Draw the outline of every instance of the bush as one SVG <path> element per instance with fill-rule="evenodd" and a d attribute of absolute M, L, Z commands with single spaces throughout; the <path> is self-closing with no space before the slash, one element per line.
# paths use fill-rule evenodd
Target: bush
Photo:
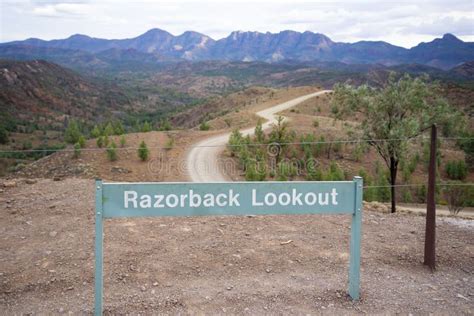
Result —
<path fill-rule="evenodd" d="M 91 135 L 93 138 L 97 138 L 101 136 L 101 131 L 97 125 L 96 124 L 91 132 Z"/>
<path fill-rule="evenodd" d="M 0 126 L 0 144 L 7 144 L 9 141 L 8 137 L 8 133 L 6 129 L 2 126 Z"/>
<path fill-rule="evenodd" d="M 104 136 L 111 136 L 115 134 L 115 131 L 113 126 L 112 123 L 109 122 L 106 126 L 104 130 Z"/>
<path fill-rule="evenodd" d="M 115 143 L 116 142 L 112 142 L 107 148 L 107 155 L 109 160 L 112 161 L 116 161 L 117 159 L 117 151 L 116 149 L 117 147 Z"/>
<path fill-rule="evenodd" d="M 444 198 L 446 199 L 450 213 L 456 215 L 466 206 L 472 203 L 474 193 L 471 187 L 464 185 L 459 181 L 450 181 L 447 186 L 443 187 Z"/>
<path fill-rule="evenodd" d="M 318 120 L 314 120 L 313 123 L 313 127 L 317 128 L 318 126 L 319 128 L 319 121 Z"/>
<path fill-rule="evenodd" d="M 148 132 L 152 131 L 152 128 L 150 123 L 146 121 L 145 121 L 142 127 L 141 131 L 144 132 Z"/>
<path fill-rule="evenodd" d="M 99 136 L 96 141 L 97 147 L 102 148 L 104 145 L 104 138 L 103 136 Z"/>
<path fill-rule="evenodd" d="M 283 162 L 278 163 L 277 174 L 277 180 L 280 181 L 288 181 L 288 179 L 293 177 L 297 175 L 298 171 L 295 165 L 290 162 L 285 162 L 281 161 Z"/>
<path fill-rule="evenodd" d="M 142 161 L 146 161 L 148 159 L 149 155 L 149 150 L 145 142 L 143 141 L 142 141 L 139 146 L 138 152 L 138 156 Z"/>
<path fill-rule="evenodd" d="M 171 150 L 174 146 L 174 142 L 175 142 L 174 138 L 169 138 L 165 144 L 165 149 L 167 150 Z"/>
<path fill-rule="evenodd" d="M 165 119 L 161 121 L 160 124 L 159 130 L 162 131 L 168 131 L 172 129 L 171 123 L 166 119 Z"/>
<path fill-rule="evenodd" d="M 77 144 L 74 144 L 74 148 L 73 157 L 75 158 L 79 158 L 81 152 L 81 148 L 82 148 L 80 144 L 79 143 L 75 143 Z"/>
<path fill-rule="evenodd" d="M 210 127 L 209 123 L 205 122 L 202 122 L 199 127 L 200 130 L 203 131 L 207 131 L 211 128 Z"/>
<path fill-rule="evenodd" d="M 81 135 L 81 133 L 77 121 L 73 120 L 71 120 L 68 125 L 67 129 L 66 129 L 64 138 L 66 143 L 74 144 L 78 142 Z"/>
<path fill-rule="evenodd" d="M 124 135 L 121 135 L 120 140 L 120 145 L 122 148 L 125 147 L 126 143 L 126 139 Z"/>
<path fill-rule="evenodd" d="M 445 170 L 448 176 L 451 180 L 463 180 L 467 177 L 468 169 L 466 164 L 464 160 L 458 160 L 456 161 L 449 161 L 446 163 Z"/>
<path fill-rule="evenodd" d="M 84 136 L 82 134 L 79 138 L 77 143 L 80 145 L 80 148 L 84 148 L 86 145 L 86 140 Z"/>

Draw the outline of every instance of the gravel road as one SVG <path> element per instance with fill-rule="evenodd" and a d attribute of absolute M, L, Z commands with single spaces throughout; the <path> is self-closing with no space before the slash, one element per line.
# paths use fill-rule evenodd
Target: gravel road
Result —
<path fill-rule="evenodd" d="M 218 162 L 219 154 L 223 149 L 229 138 L 230 133 L 225 133 L 220 135 L 214 136 L 203 140 L 194 145 L 188 153 L 186 159 L 187 167 L 189 178 L 192 182 L 223 182 L 229 180 L 221 170 Z M 299 97 L 263 110 L 255 113 L 267 121 L 262 125 L 263 129 L 268 129 L 273 124 L 277 122 L 277 117 L 275 114 L 295 106 L 311 98 L 330 92 L 332 90 L 325 90 L 305 95 Z M 241 131 L 244 136 L 253 134 L 254 127 Z"/>

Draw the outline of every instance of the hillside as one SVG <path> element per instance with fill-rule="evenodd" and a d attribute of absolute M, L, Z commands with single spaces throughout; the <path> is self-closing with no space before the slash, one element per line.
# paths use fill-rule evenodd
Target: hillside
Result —
<path fill-rule="evenodd" d="M 36 125 L 50 129 L 62 129 L 65 120 L 69 117 L 83 119 L 87 121 L 97 121 L 111 116 L 113 112 L 126 110 L 130 105 L 130 100 L 115 87 L 101 83 L 89 80 L 74 72 L 55 64 L 40 60 L 23 62 L 0 60 L 0 107 L 3 121 L 10 118 L 26 125 Z"/>
<path fill-rule="evenodd" d="M 327 35 L 307 31 L 303 33 L 289 30 L 276 33 L 270 33 L 234 31 L 225 38 L 215 40 L 206 35 L 191 31 L 175 36 L 168 32 L 160 29 L 152 29 L 134 38 L 109 40 L 89 37 L 85 35 L 77 34 L 65 39 L 47 41 L 39 39 L 31 39 L 0 44 L 0 56 L 19 59 L 24 58 L 26 51 L 40 50 L 35 53 L 41 53 L 41 50 L 47 49 L 58 58 L 63 58 L 64 50 L 72 51 L 79 55 L 78 51 L 88 54 L 94 54 L 109 50 L 135 50 L 141 53 L 151 55 L 144 59 L 155 59 L 159 61 L 184 60 L 195 61 L 212 60 L 280 62 L 285 60 L 308 61 L 335 61 L 350 64 L 382 64 L 386 66 L 417 63 L 443 69 L 448 69 L 474 59 L 474 43 L 464 42 L 451 34 L 447 34 L 428 43 L 422 43 L 410 49 L 399 47 L 383 41 L 361 41 L 354 43 L 333 42 Z"/>

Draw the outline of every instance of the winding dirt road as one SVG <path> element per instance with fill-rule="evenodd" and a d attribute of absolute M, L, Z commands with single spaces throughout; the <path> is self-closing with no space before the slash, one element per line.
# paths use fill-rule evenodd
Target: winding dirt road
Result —
<path fill-rule="evenodd" d="M 222 182 L 230 180 L 222 171 L 219 165 L 218 158 L 229 138 L 230 132 L 205 139 L 195 144 L 193 148 L 187 153 L 186 161 L 189 179 L 193 182 Z M 304 101 L 316 96 L 331 92 L 331 90 L 325 90 L 305 95 L 299 97 L 258 112 L 256 114 L 266 120 L 267 120 L 262 126 L 263 129 L 268 129 L 273 124 L 277 122 L 277 117 L 275 114 L 295 106 Z M 240 131 L 244 136 L 254 134 L 254 127 Z"/>

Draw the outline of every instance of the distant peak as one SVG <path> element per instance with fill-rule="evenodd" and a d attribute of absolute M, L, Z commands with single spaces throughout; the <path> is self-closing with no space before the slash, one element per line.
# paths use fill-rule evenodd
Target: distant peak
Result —
<path fill-rule="evenodd" d="M 86 35 L 80 34 L 76 34 L 72 35 L 68 38 L 71 39 L 89 39 L 90 37 Z"/>
<path fill-rule="evenodd" d="M 460 39 L 459 39 L 454 35 L 450 33 L 447 33 L 443 35 L 442 39 L 445 40 L 456 41 L 460 41 Z"/>

